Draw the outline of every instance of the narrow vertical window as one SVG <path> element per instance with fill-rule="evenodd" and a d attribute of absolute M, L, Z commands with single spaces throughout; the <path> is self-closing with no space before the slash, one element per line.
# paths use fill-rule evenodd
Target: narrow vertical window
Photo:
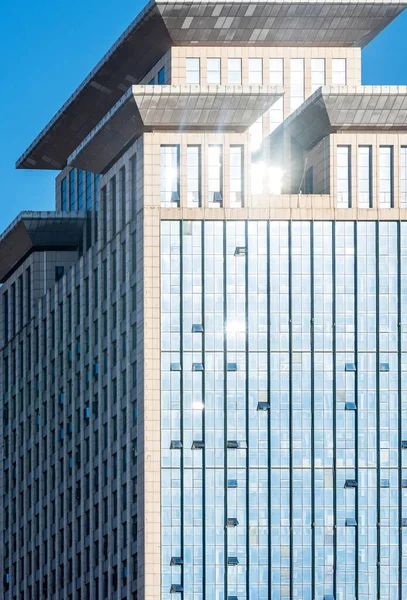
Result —
<path fill-rule="evenodd" d="M 372 146 L 359 146 L 358 151 L 358 206 L 361 208 L 372 208 L 372 191 L 371 187 L 372 173 Z"/>
<path fill-rule="evenodd" d="M 400 191 L 401 195 L 400 200 L 400 204 L 401 208 L 407 208 L 407 147 L 405 146 L 400 148 Z"/>
<path fill-rule="evenodd" d="M 26 273 L 26 290 L 27 300 L 26 298 L 27 304 L 27 322 L 31 320 L 31 269 L 32 268 L 28 267 Z"/>
<path fill-rule="evenodd" d="M 346 85 L 346 59 L 342 58 L 333 58 L 332 61 L 332 85 Z"/>
<path fill-rule="evenodd" d="M 230 146 L 230 208 L 240 208 L 244 206 L 243 195 L 243 146 L 239 145 Z"/>
<path fill-rule="evenodd" d="M 94 177 L 94 188 L 93 186 L 94 192 L 94 241 L 97 242 L 98 238 L 98 222 L 99 200 L 99 182 L 100 176 L 101 175 L 97 174 Z"/>
<path fill-rule="evenodd" d="M 101 191 L 101 200 L 102 208 L 101 212 L 102 214 L 102 231 L 103 243 L 106 243 L 107 239 L 107 193 L 106 186 L 104 186 Z"/>
<path fill-rule="evenodd" d="M 269 111 L 270 117 L 270 134 L 283 122 L 284 118 L 284 98 L 279 98 L 272 106 Z"/>
<path fill-rule="evenodd" d="M 69 173 L 69 210 L 71 211 L 75 211 L 75 171 L 73 168 Z"/>
<path fill-rule="evenodd" d="M 83 210 L 84 192 L 84 174 L 83 170 L 78 170 L 77 173 L 77 187 L 78 207 L 78 211 L 79 211 Z"/>
<path fill-rule="evenodd" d="M 186 58 L 186 84 L 200 84 L 200 58 Z"/>
<path fill-rule="evenodd" d="M 11 289 L 11 302 L 12 322 L 12 336 L 14 336 L 16 332 L 16 285 L 17 284 L 13 283 Z"/>
<path fill-rule="evenodd" d="M 263 81 L 263 62 L 262 58 L 249 58 L 248 62 L 249 70 L 249 84 L 255 84 L 262 85 Z"/>
<path fill-rule="evenodd" d="M 250 137 L 250 147 L 252 152 L 258 150 L 262 142 L 263 138 L 263 121 L 261 116 L 249 129 Z"/>
<path fill-rule="evenodd" d="M 385 208 L 393 208 L 393 147 L 389 146 L 381 146 L 380 149 L 379 181 L 380 193 L 380 207 Z"/>
<path fill-rule="evenodd" d="M 207 84 L 221 84 L 221 58 L 207 58 Z"/>
<path fill-rule="evenodd" d="M 242 62 L 240 58 L 228 58 L 228 84 L 242 84 Z"/>
<path fill-rule="evenodd" d="M 350 146 L 337 146 L 337 204 L 338 208 L 349 208 L 351 205 L 351 182 L 350 153 L 351 149 Z"/>
<path fill-rule="evenodd" d="M 112 233 L 113 236 L 116 235 L 117 227 L 117 206 L 116 183 L 116 178 L 115 176 L 110 179 L 110 197 L 111 211 Z"/>
<path fill-rule="evenodd" d="M 164 85 L 165 83 L 165 68 L 163 67 L 159 70 L 158 75 L 158 85 Z"/>
<path fill-rule="evenodd" d="M 209 145 L 208 150 L 208 198 L 209 206 L 216 208 L 222 207 L 223 203 L 222 189 L 223 171 L 223 166 L 222 145 Z"/>
<path fill-rule="evenodd" d="M 121 218 L 121 227 L 124 228 L 126 221 L 126 171 L 124 165 L 120 170 L 120 196 Z"/>
<path fill-rule="evenodd" d="M 8 292 L 5 292 L 3 298 L 3 315 L 4 337 L 4 342 L 7 343 L 9 338 L 9 297 Z"/>
<path fill-rule="evenodd" d="M 311 93 L 315 92 L 319 88 L 325 85 L 325 59 L 321 59 L 311 59 Z"/>
<path fill-rule="evenodd" d="M 19 326 L 20 330 L 23 326 L 24 320 L 24 290 L 23 279 L 23 275 L 21 275 L 18 280 L 18 284 L 19 306 Z"/>
<path fill-rule="evenodd" d="M 64 177 L 61 182 L 61 209 L 63 212 L 67 211 L 67 184 L 66 177 Z"/>
<path fill-rule="evenodd" d="M 92 173 L 88 172 L 86 172 L 86 210 L 91 212 L 92 208 Z"/>
<path fill-rule="evenodd" d="M 163 145 L 161 148 L 161 180 L 160 184 L 161 194 L 161 206 L 166 207 L 179 207 L 180 201 L 180 189 L 179 166 L 179 145 Z"/>
<path fill-rule="evenodd" d="M 304 59 L 297 58 L 295 59 L 291 59 L 290 64 L 291 74 L 290 81 L 291 89 L 290 102 L 290 106 L 291 112 L 295 111 L 304 101 Z"/>
<path fill-rule="evenodd" d="M 131 184 L 132 188 L 131 191 L 132 213 L 133 218 L 136 214 L 137 204 L 137 157 L 138 156 L 134 155 L 131 160 Z"/>
<path fill-rule="evenodd" d="M 189 207 L 194 207 L 196 208 L 201 206 L 201 147 L 196 145 L 196 146 L 187 146 L 187 202 Z"/>
<path fill-rule="evenodd" d="M 270 80 L 270 85 L 284 85 L 284 58 L 270 58 L 269 62 Z"/>

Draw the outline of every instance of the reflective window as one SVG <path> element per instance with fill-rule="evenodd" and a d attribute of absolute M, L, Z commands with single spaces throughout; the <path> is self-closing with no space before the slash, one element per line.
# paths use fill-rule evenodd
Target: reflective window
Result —
<path fill-rule="evenodd" d="M 290 82 L 291 92 L 290 101 L 290 108 L 292 113 L 294 111 L 303 103 L 305 94 L 304 89 L 304 59 L 295 58 L 297 59 L 291 59 L 290 64 L 291 73 Z"/>
<path fill-rule="evenodd" d="M 88 172 L 86 172 L 86 210 L 90 211 L 92 208 L 92 173 Z"/>
<path fill-rule="evenodd" d="M 158 75 L 158 84 L 160 85 L 164 85 L 165 83 L 165 68 L 163 67 L 159 70 Z"/>
<path fill-rule="evenodd" d="M 244 203 L 243 202 L 243 146 L 240 145 L 236 146 L 230 146 L 230 208 L 238 208 L 243 207 Z"/>
<path fill-rule="evenodd" d="M 201 147 L 197 145 L 192 147 L 192 145 L 187 147 L 187 202 L 189 207 L 201 207 Z"/>
<path fill-rule="evenodd" d="M 221 58 L 207 58 L 207 84 L 221 84 Z"/>
<path fill-rule="evenodd" d="M 228 58 L 228 84 L 242 84 L 242 60 L 239 58 Z"/>
<path fill-rule="evenodd" d="M 325 59 L 311 59 L 311 93 L 315 92 L 319 88 L 325 85 Z"/>
<path fill-rule="evenodd" d="M 77 173 L 77 183 L 78 207 L 78 211 L 79 211 L 83 210 L 84 192 L 84 174 L 83 170 L 78 170 Z"/>
<path fill-rule="evenodd" d="M 359 146 L 358 151 L 358 206 L 361 208 L 368 208 L 372 207 L 372 192 L 371 187 L 372 175 L 371 171 L 372 169 L 371 160 L 372 150 L 371 146 Z"/>
<path fill-rule="evenodd" d="M 262 116 L 249 128 L 250 136 L 250 147 L 252 152 L 258 150 L 262 142 L 263 138 L 263 125 Z"/>
<path fill-rule="evenodd" d="M 332 85 L 346 85 L 346 59 L 342 58 L 333 58 L 332 61 Z"/>
<path fill-rule="evenodd" d="M 132 211 L 132 216 L 135 216 L 136 212 L 137 204 L 137 157 L 138 156 L 134 155 L 131 160 L 131 185 L 132 187 L 131 191 Z"/>
<path fill-rule="evenodd" d="M 161 206 L 166 207 L 170 207 L 179 206 L 180 197 L 179 196 L 179 145 L 163 145 L 161 148 L 161 180 L 160 184 L 161 194 Z"/>
<path fill-rule="evenodd" d="M 186 58 L 186 84 L 200 84 L 200 58 Z"/>
<path fill-rule="evenodd" d="M 284 58 L 271 58 L 269 62 L 270 80 L 270 85 L 284 85 Z"/>
<path fill-rule="evenodd" d="M 112 235 L 116 235 L 117 223 L 117 194 L 116 175 L 110 179 L 110 199 L 111 217 Z"/>
<path fill-rule="evenodd" d="M 351 205 L 351 169 L 350 164 L 351 150 L 351 146 L 337 146 L 337 204 L 338 208 L 349 208 Z"/>
<path fill-rule="evenodd" d="M 155 83 L 155 78 L 153 77 L 148 83 L 148 85 L 154 85 Z"/>
<path fill-rule="evenodd" d="M 75 211 L 75 171 L 73 168 L 69 173 L 69 210 L 71 211 Z"/>
<path fill-rule="evenodd" d="M 67 184 L 66 177 L 61 180 L 61 210 L 63 211 L 67 211 Z"/>
<path fill-rule="evenodd" d="M 249 58 L 248 62 L 249 72 L 249 84 L 255 84 L 262 85 L 263 81 L 263 60 L 260 58 Z"/>
<path fill-rule="evenodd" d="M 379 153 L 379 176 L 380 198 L 380 207 L 387 208 L 391 208 L 393 205 L 393 147 L 389 146 L 381 146 Z"/>
<path fill-rule="evenodd" d="M 222 145 L 208 145 L 208 197 L 209 205 L 214 208 L 220 208 L 223 204 L 222 192 L 223 166 Z"/>
<path fill-rule="evenodd" d="M 401 180 L 400 183 L 401 187 L 400 191 L 401 193 L 400 204 L 402 208 L 407 208 L 407 147 L 400 147 L 400 176 Z"/>
<path fill-rule="evenodd" d="M 284 120 L 284 101 L 283 97 L 277 100 L 272 106 L 269 111 L 270 119 L 270 133 L 274 131 Z"/>

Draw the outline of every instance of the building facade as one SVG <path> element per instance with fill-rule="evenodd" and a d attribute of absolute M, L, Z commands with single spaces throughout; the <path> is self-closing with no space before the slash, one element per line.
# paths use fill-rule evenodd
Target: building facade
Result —
<path fill-rule="evenodd" d="M 56 169 L 56 211 L 21 213 L 0 237 L 0 325 L 2 418 L 0 422 L 1 599 L 10 600 L 173 600 L 362 600 L 407 598 L 407 155 L 407 87 L 361 87 L 361 49 L 407 6 L 395 0 L 243 2 L 151 1 L 22 156 L 17 168 Z"/>

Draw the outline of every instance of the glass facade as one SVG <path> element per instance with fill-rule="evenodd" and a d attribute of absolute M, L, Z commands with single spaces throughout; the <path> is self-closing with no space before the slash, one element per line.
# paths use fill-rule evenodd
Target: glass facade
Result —
<path fill-rule="evenodd" d="M 225 221 L 161 222 L 162 363 L 162 599 L 171 600 L 171 590 L 183 589 L 184 599 L 300 599 L 407 598 L 406 553 L 403 530 L 407 515 L 403 446 L 407 446 L 407 415 L 404 395 L 407 348 L 403 327 L 407 322 L 407 299 L 403 276 L 407 274 L 407 224 L 396 222 Z"/>

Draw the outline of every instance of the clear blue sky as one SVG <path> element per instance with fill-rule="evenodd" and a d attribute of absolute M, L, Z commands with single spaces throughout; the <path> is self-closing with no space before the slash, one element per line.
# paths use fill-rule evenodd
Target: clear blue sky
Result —
<path fill-rule="evenodd" d="M 55 172 L 20 170 L 14 168 L 15 161 L 23 152 L 146 3 L 146 0 L 68 0 L 22 0 L 18 1 L 3 0 L 0 23 L 0 126 L 1 136 L 0 157 L 0 232 L 22 210 L 52 210 L 54 206 L 54 188 Z M 363 84 L 407 84 L 407 10 L 363 51 Z"/>

